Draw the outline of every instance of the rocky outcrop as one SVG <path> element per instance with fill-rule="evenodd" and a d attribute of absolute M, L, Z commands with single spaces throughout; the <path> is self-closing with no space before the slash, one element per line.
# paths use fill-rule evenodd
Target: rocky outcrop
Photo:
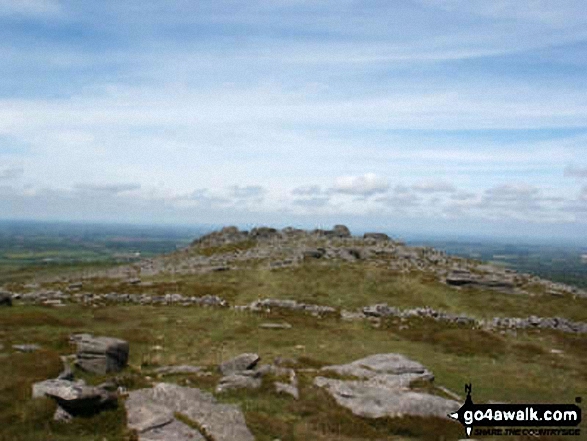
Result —
<path fill-rule="evenodd" d="M 202 439 L 218 441 L 254 441 L 254 437 L 246 425 L 244 417 L 238 406 L 218 403 L 212 395 L 195 388 L 182 387 L 174 384 L 164 383 L 158 383 L 151 389 L 142 389 L 130 392 L 125 404 L 127 412 L 127 423 L 129 428 L 137 431 L 141 441 L 160 440 L 198 440 Z M 184 424 L 174 416 L 179 414 L 190 420 L 199 430 L 194 429 Z"/>
<path fill-rule="evenodd" d="M 79 368 L 85 371 L 101 375 L 112 372 L 120 372 L 127 364 L 129 353 L 129 343 L 123 340 L 109 337 L 96 337 L 86 334 L 72 335 L 72 339 L 77 343 L 76 364 Z"/>
<path fill-rule="evenodd" d="M 376 354 L 345 365 L 331 366 L 323 368 L 320 372 L 356 377 L 358 380 L 341 380 L 319 376 L 314 379 L 314 385 L 325 389 L 335 400 L 338 404 L 348 409 L 354 414 L 362 417 L 371 418 L 411 416 L 433 417 L 447 418 L 447 415 L 461 407 L 458 402 L 423 392 L 408 389 L 415 380 L 429 382 L 433 381 L 433 374 L 420 364 L 399 354 Z"/>

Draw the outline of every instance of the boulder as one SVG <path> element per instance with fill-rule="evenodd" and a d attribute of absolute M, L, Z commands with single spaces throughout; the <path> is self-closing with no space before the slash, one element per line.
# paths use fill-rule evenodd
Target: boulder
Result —
<path fill-rule="evenodd" d="M 129 353 L 129 343 L 123 340 L 109 337 L 96 337 L 84 335 L 77 341 L 76 365 L 83 370 L 93 373 L 102 374 L 121 371 L 127 364 Z"/>
<path fill-rule="evenodd" d="M 34 398 L 46 396 L 55 400 L 61 409 L 73 416 L 80 415 L 92 415 L 106 408 L 115 406 L 117 402 L 117 395 L 99 387 L 88 386 L 82 381 L 74 382 L 66 380 L 54 379 L 33 384 L 32 394 Z"/>
<path fill-rule="evenodd" d="M 215 441 L 254 441 L 254 437 L 247 427 L 243 414 L 238 406 L 218 403 L 212 395 L 195 388 L 182 387 L 174 384 L 164 383 L 158 383 L 153 388 L 131 391 L 125 403 L 128 427 L 137 431 L 141 441 L 160 440 L 192 440 L 211 439 Z M 175 418 L 175 414 L 180 414 L 192 421 L 199 429 L 200 433 L 193 428 L 191 433 L 186 426 Z"/>
<path fill-rule="evenodd" d="M 234 358 L 224 362 L 219 366 L 221 373 L 226 376 L 244 371 L 253 369 L 257 364 L 260 360 L 259 355 L 254 353 L 244 353 Z"/>

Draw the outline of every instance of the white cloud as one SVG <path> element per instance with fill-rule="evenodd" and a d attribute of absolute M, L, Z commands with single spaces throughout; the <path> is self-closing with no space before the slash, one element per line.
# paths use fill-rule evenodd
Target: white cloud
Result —
<path fill-rule="evenodd" d="M 360 176 L 344 176 L 336 179 L 331 191 L 335 193 L 368 197 L 380 193 L 385 193 L 389 188 L 389 183 L 384 178 L 380 177 L 373 173 L 368 173 Z"/>

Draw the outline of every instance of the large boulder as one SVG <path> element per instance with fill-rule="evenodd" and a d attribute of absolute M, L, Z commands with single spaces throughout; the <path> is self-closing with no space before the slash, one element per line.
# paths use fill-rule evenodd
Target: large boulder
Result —
<path fill-rule="evenodd" d="M 129 343 L 120 339 L 108 337 L 95 337 L 85 334 L 76 340 L 77 343 L 76 365 L 83 370 L 93 373 L 102 374 L 121 371 L 127 364 L 129 353 Z"/>
<path fill-rule="evenodd" d="M 12 306 L 12 295 L 10 292 L 4 291 L 0 291 L 0 306 Z"/>
<path fill-rule="evenodd" d="M 127 412 L 127 421 L 129 428 L 138 431 L 140 441 L 162 440 L 195 441 L 206 439 L 211 439 L 215 441 L 254 441 L 254 437 L 246 425 L 245 419 L 239 407 L 235 405 L 218 403 L 212 395 L 195 388 L 182 387 L 174 384 L 164 383 L 158 383 L 151 389 L 142 389 L 130 392 L 125 404 Z M 178 414 L 192 421 L 199 431 L 192 429 L 176 419 Z"/>

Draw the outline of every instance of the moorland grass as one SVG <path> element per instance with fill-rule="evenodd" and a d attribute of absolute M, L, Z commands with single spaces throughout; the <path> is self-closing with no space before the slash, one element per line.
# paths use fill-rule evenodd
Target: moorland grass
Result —
<path fill-rule="evenodd" d="M 221 309 L 191 307 L 111 306 L 91 308 L 74 305 L 57 308 L 18 305 L 0 310 L 0 340 L 6 347 L 15 342 L 33 342 L 42 344 L 44 351 L 31 354 L 10 354 L 0 367 L 2 405 L 0 419 L 11 428 L 1 430 L 0 440 L 85 440 L 95 439 L 122 440 L 131 436 L 124 430 L 124 413 L 120 409 L 104 413 L 91 419 L 82 419 L 69 426 L 50 421 L 55 406 L 47 400 L 30 400 L 30 387 L 32 382 L 54 377 L 60 369 L 57 355 L 71 353 L 74 349 L 67 344 L 68 335 L 78 331 L 128 339 L 131 348 L 130 367 L 125 371 L 127 388 L 143 387 L 151 381 L 160 381 L 151 369 L 157 366 L 171 364 L 190 364 L 208 367 L 215 373 L 211 377 L 181 376 L 164 377 L 164 381 L 175 381 L 212 390 L 218 377 L 215 366 L 222 361 L 243 352 L 258 352 L 266 363 L 277 357 L 297 359 L 302 367 L 344 363 L 375 353 L 398 352 L 422 363 L 435 373 L 436 383 L 462 395 L 464 383 L 473 382 L 476 401 L 539 402 L 571 402 L 577 394 L 587 389 L 584 365 L 587 337 L 564 334 L 558 332 L 520 331 L 515 334 L 502 334 L 455 326 L 440 329 L 437 322 L 425 319 L 403 321 L 387 320 L 377 327 L 367 321 L 346 322 L 334 317 L 321 319 L 303 314 L 280 312 L 258 314 Z M 284 440 L 419 439 L 425 440 L 452 439 L 460 427 L 429 419 L 393 419 L 374 421 L 357 418 L 333 403 L 325 393 L 311 386 L 311 375 L 301 373 L 301 397 L 299 402 L 274 392 L 267 383 L 261 390 L 230 393 L 219 399 L 241 404 L 251 429 L 260 440 L 280 439 Z M 290 330 L 261 329 L 258 325 L 269 320 L 291 323 Z M 45 323 L 35 327 L 30 324 L 38 319 Z M 561 354 L 550 353 L 552 349 L 563 350 Z"/>

